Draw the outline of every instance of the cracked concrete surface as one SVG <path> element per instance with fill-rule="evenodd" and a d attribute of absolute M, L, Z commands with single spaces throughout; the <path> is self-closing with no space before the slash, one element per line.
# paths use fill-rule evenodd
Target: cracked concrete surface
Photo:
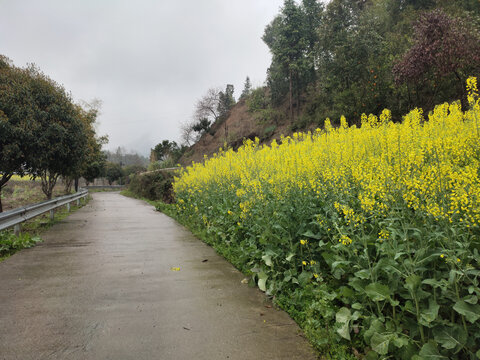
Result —
<path fill-rule="evenodd" d="M 24 250 L 0 263 L 0 359 L 110 359 L 114 360 L 127 359 L 315 359 L 316 355 L 295 324 L 285 312 L 271 308 L 262 292 L 241 283 L 243 276 L 214 251 L 169 217 L 154 211 L 153 207 L 141 201 L 124 197 L 116 193 L 95 193 L 89 204 L 50 229 L 42 237 L 45 241 L 33 248 Z"/>

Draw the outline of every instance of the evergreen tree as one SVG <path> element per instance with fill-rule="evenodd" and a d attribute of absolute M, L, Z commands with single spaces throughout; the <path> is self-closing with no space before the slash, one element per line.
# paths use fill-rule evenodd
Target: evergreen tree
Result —
<path fill-rule="evenodd" d="M 251 92 L 251 84 L 250 79 L 247 75 L 244 85 L 244 88 L 241 94 L 240 99 L 241 100 L 249 96 Z"/>
<path fill-rule="evenodd" d="M 225 120 L 228 116 L 231 108 L 235 105 L 235 100 L 233 96 L 234 90 L 234 86 L 230 84 L 227 84 L 225 91 L 226 92 L 220 91 L 219 94 L 219 99 L 217 109 L 219 116 L 219 120 L 221 121 Z"/>
<path fill-rule="evenodd" d="M 311 82 L 315 81 L 315 62 L 314 51 L 317 38 L 317 27 L 321 20 L 322 8 L 318 2 L 313 0 L 304 0 L 301 6 L 297 5 L 294 0 L 285 0 L 281 12 L 266 28 L 262 38 L 269 48 L 272 54 L 272 63 L 268 70 L 268 76 L 267 81 L 271 91 L 272 102 L 277 105 L 283 102 L 286 95 L 288 96 L 290 118 L 293 119 L 294 100 L 298 110 L 300 105 L 300 96 Z"/>

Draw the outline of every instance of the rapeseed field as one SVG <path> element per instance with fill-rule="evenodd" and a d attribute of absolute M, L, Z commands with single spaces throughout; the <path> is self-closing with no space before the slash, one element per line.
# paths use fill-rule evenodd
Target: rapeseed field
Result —
<path fill-rule="evenodd" d="M 348 126 L 345 118 L 341 119 L 339 127 L 333 127 L 327 118 L 324 129 L 297 134 L 260 146 L 258 141 L 248 141 L 237 151 L 223 150 L 202 164 L 196 162 L 183 170 L 174 183 L 177 216 L 194 228 L 202 229 L 212 244 L 236 265 L 251 276 L 252 281 L 284 307 L 302 326 L 314 345 L 323 352 L 330 352 L 333 346 L 338 350 L 356 348 L 372 358 L 392 356 L 399 359 L 426 358 L 433 356 L 463 359 L 480 358 L 480 269 L 480 107 L 476 78 L 467 80 L 469 109 L 463 112 L 460 102 L 440 104 L 428 115 L 418 108 L 404 116 L 402 123 L 393 123 L 389 109 L 378 115 L 362 115 L 360 127 Z"/>

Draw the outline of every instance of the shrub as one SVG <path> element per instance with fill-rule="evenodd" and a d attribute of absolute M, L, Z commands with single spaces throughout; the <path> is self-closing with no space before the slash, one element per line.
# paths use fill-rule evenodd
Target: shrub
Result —
<path fill-rule="evenodd" d="M 168 172 L 163 172 L 158 171 L 144 174 L 137 174 L 130 179 L 129 190 L 137 196 L 151 200 L 161 200 L 167 203 L 171 203 L 173 200 L 173 192 L 172 188 L 173 176 Z"/>

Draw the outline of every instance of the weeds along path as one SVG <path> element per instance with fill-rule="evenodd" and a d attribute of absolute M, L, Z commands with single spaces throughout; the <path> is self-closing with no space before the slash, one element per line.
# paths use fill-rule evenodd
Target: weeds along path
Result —
<path fill-rule="evenodd" d="M 0 356 L 1 360 L 18 359 L 297 359 L 314 359 L 315 355 L 300 333 L 298 327 L 284 312 L 273 309 L 260 291 L 241 283 L 243 276 L 211 249 L 174 221 L 141 201 L 124 197 L 116 193 L 95 193 L 90 203 L 43 234 L 44 242 L 36 247 L 22 251 L 0 263 Z"/>

